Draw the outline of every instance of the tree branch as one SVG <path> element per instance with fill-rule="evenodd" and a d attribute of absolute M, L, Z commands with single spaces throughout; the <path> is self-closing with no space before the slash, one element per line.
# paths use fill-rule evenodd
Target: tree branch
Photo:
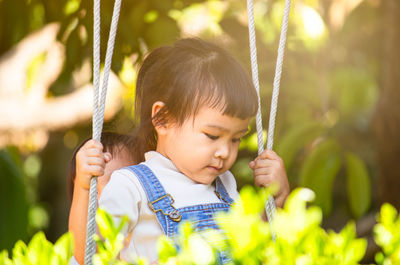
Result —
<path fill-rule="evenodd" d="M 65 47 L 56 40 L 59 24 L 49 24 L 38 31 L 29 35 L 8 52 L 0 58 L 0 148 L 7 144 L 15 144 L 20 146 L 31 135 L 39 135 L 41 140 L 38 140 L 39 146 L 44 146 L 47 142 L 47 132 L 72 127 L 76 124 L 89 121 L 93 111 L 93 85 L 85 84 L 66 95 L 52 98 L 46 98 L 49 87 L 58 77 L 61 72 L 65 57 Z M 105 119 L 112 118 L 122 106 L 122 101 L 121 97 L 124 86 L 114 73 L 110 73 L 108 94 L 106 102 Z M 47 53 L 44 62 L 39 66 L 32 83 L 27 88 L 27 69 L 33 59 L 42 53 Z M 90 80 L 90 70 L 85 69 L 84 73 Z"/>

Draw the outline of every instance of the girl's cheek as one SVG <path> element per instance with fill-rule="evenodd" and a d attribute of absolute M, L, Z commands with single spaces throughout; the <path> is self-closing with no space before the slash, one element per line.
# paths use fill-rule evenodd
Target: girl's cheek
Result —
<path fill-rule="evenodd" d="M 234 162 L 236 160 L 238 153 L 239 144 L 238 146 L 237 144 L 236 148 L 234 148 L 232 156 Z"/>
<path fill-rule="evenodd" d="M 238 143 L 234 143 L 231 150 L 233 150 L 231 152 L 236 156 L 237 155 L 240 143 L 241 142 L 236 142 Z"/>

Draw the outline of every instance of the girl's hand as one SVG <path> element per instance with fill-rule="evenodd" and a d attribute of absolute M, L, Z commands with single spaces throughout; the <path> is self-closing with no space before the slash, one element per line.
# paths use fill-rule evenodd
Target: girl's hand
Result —
<path fill-rule="evenodd" d="M 250 167 L 254 172 L 255 184 L 260 187 L 265 187 L 269 185 L 273 182 L 279 183 L 279 189 L 275 197 L 275 202 L 278 207 L 282 207 L 288 195 L 289 195 L 290 189 L 283 161 L 274 151 L 270 150 L 266 150 L 254 160 L 249 163 Z"/>
<path fill-rule="evenodd" d="M 90 185 L 90 181 L 93 176 L 103 176 L 104 174 L 105 164 L 111 160 L 111 154 L 107 152 L 103 154 L 103 147 L 101 143 L 92 139 L 84 144 L 79 150 L 76 155 L 76 171 L 75 184 L 84 189 L 89 191 Z"/>

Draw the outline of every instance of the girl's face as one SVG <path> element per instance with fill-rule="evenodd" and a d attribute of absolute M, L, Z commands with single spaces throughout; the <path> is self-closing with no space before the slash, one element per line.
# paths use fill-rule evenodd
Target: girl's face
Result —
<path fill-rule="evenodd" d="M 247 132 L 250 118 L 244 119 L 223 115 L 220 110 L 204 106 L 199 109 L 197 114 L 189 118 L 181 125 L 168 123 L 163 126 L 156 126 L 158 136 L 157 151 L 172 161 L 178 170 L 197 183 L 210 184 L 214 181 L 216 177 L 230 169 L 236 159 L 240 140 Z"/>

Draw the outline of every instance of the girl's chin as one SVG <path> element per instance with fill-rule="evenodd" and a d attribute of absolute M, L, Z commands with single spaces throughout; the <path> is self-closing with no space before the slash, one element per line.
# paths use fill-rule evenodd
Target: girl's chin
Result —
<path fill-rule="evenodd" d="M 209 185 L 212 184 L 218 175 L 217 173 L 216 175 L 212 174 L 211 176 L 211 174 L 207 176 L 201 176 L 189 177 L 191 180 L 199 184 Z"/>

